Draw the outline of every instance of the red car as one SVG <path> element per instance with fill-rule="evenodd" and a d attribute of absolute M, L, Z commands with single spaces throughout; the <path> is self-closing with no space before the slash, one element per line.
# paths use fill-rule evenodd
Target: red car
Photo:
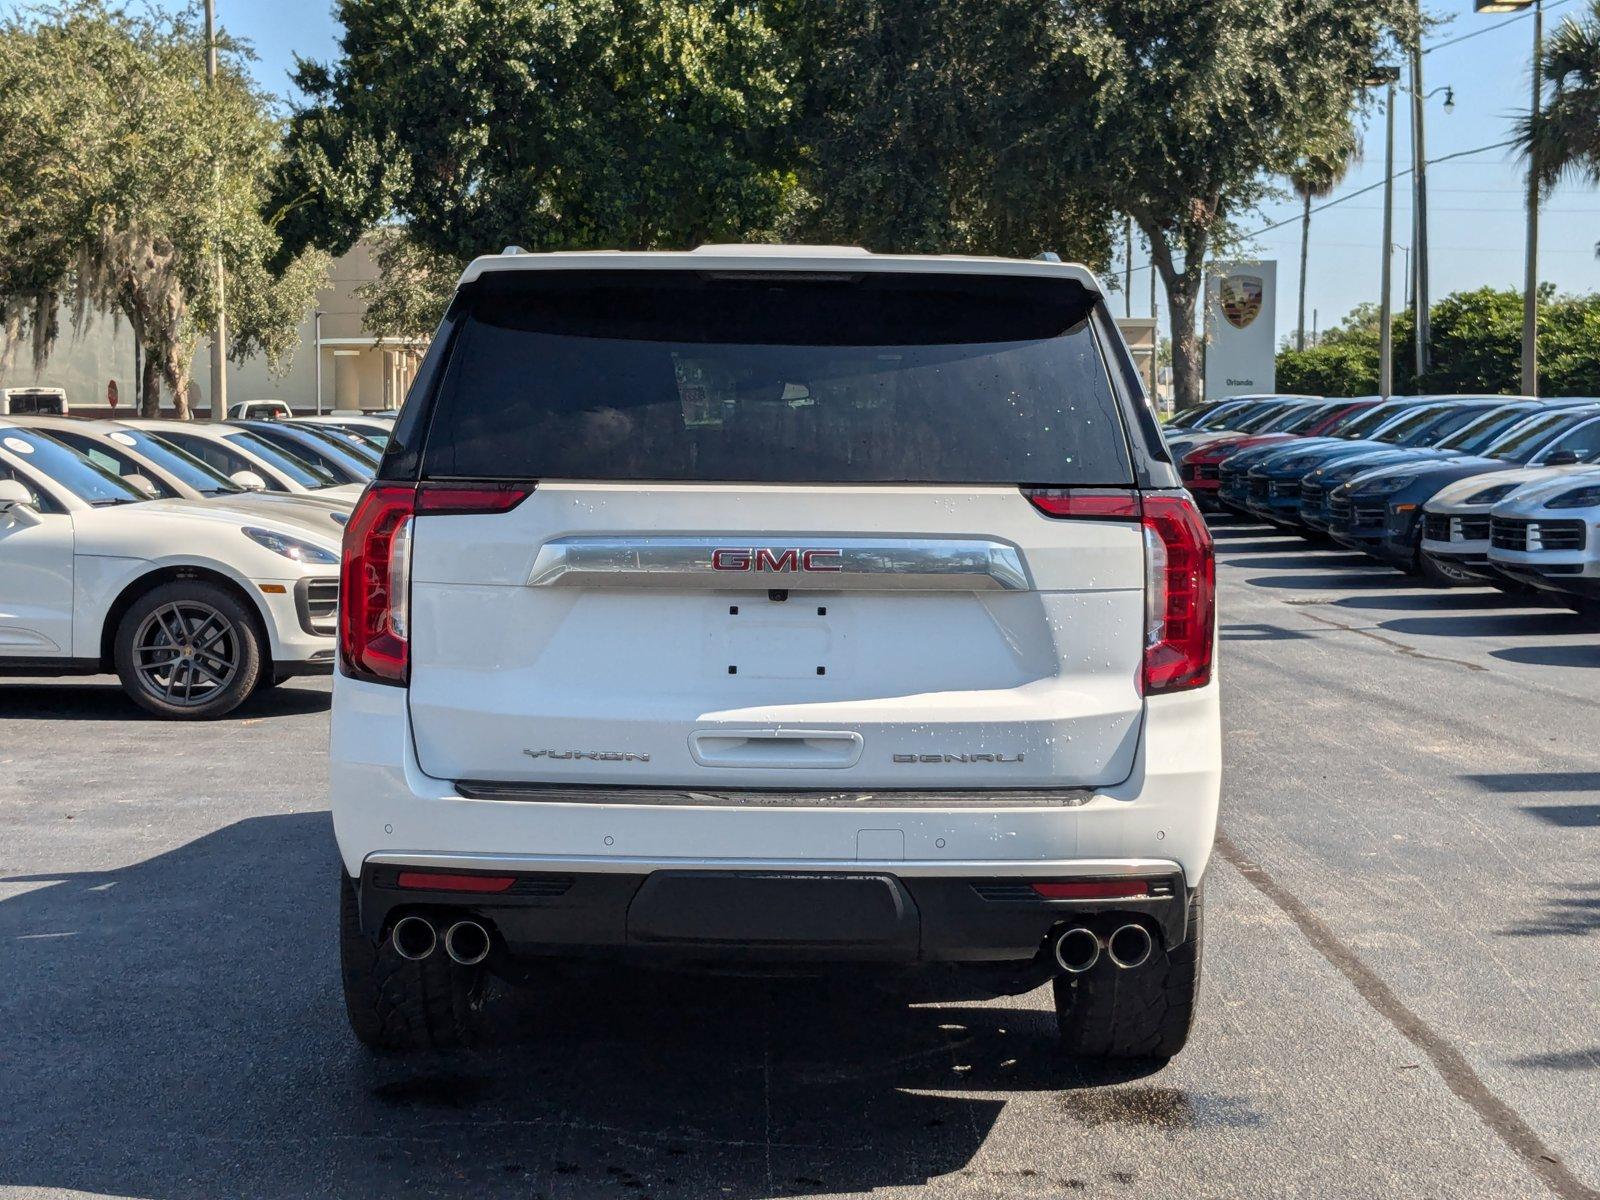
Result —
<path fill-rule="evenodd" d="M 1345 398 L 1298 406 L 1255 433 L 1239 433 L 1209 441 L 1184 455 L 1180 464 L 1180 474 L 1185 488 L 1191 492 L 1200 508 L 1205 511 L 1221 511 L 1217 495 L 1220 486 L 1220 462 L 1241 450 L 1297 438 L 1318 436 L 1337 426 L 1343 419 L 1376 403 L 1375 399 L 1354 399 Z"/>

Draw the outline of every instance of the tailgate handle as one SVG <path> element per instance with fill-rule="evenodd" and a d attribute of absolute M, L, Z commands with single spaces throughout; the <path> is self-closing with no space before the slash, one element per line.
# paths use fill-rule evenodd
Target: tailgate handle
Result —
<path fill-rule="evenodd" d="M 690 753 L 697 764 L 707 767 L 773 768 L 783 769 L 804 768 L 840 769 L 854 766 L 860 759 L 864 744 L 862 736 L 854 731 L 768 729 L 723 729 L 696 731 L 689 739 Z"/>

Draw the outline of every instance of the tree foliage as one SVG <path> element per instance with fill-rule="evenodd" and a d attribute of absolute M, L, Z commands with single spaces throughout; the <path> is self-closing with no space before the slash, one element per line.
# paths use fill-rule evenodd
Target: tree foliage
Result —
<path fill-rule="evenodd" d="M 215 89 L 204 87 L 204 37 L 189 16 L 137 15 L 90 0 L 76 0 L 60 7 L 8 19 L 0 31 L 0 197 L 0 302 L 8 348 L 29 341 L 36 366 L 42 364 L 59 332 L 56 312 L 64 302 L 80 327 L 96 318 L 126 319 L 143 351 L 145 411 L 154 413 L 163 382 L 183 414 L 190 366 L 199 337 L 215 325 L 218 301 L 212 257 L 220 250 L 226 270 L 232 356 L 239 360 L 261 352 L 277 364 L 297 345 L 296 329 L 326 272 L 326 256 L 312 250 L 269 269 L 280 244 L 265 200 L 281 154 L 281 128 L 270 99 L 251 82 L 239 49 L 224 46 Z"/>
<path fill-rule="evenodd" d="M 1273 178 L 1287 175 L 1311 148 L 1325 145 L 1350 123 L 1372 65 L 1397 38 L 1412 37 L 1417 10 L 1409 0 L 1060 0 L 1050 7 L 1056 27 L 1054 60 L 1035 77 L 1042 83 L 1039 143 L 1048 162 L 1134 218 L 1151 244 L 1153 261 L 1166 286 L 1174 339 L 1174 380 L 1179 406 L 1199 401 L 1201 386 L 1195 318 L 1206 260 L 1236 245 L 1239 221 L 1273 193 Z"/>
<path fill-rule="evenodd" d="M 1566 19 L 1546 41 L 1542 65 L 1551 93 L 1541 111 L 1519 121 L 1519 137 L 1543 188 L 1548 192 L 1563 176 L 1574 175 L 1592 182 L 1600 182 L 1600 0 L 1589 0 L 1586 12 Z"/>
<path fill-rule="evenodd" d="M 1522 301 L 1520 290 L 1482 288 L 1450 294 L 1430 307 L 1434 367 L 1418 378 L 1408 349 L 1415 330 L 1411 311 L 1398 312 L 1393 320 L 1395 389 L 1398 394 L 1461 393 L 1515 394 L 1520 388 Z M 1315 345 L 1300 351 L 1285 348 L 1277 356 L 1277 384 L 1284 390 L 1329 395 L 1371 394 L 1377 389 L 1379 333 L 1377 305 L 1359 306 Z M 1542 390 L 1551 396 L 1588 396 L 1600 394 L 1600 296 L 1562 297 L 1547 285 L 1542 290 L 1539 342 Z"/>
<path fill-rule="evenodd" d="M 1032 255 L 1044 250 L 1102 267 L 1109 259 L 1114 206 L 1045 164 L 1036 138 L 1060 32 L 1050 5 L 1030 0 L 794 0 L 776 6 L 776 23 L 795 61 L 810 66 L 797 71 L 797 166 L 807 201 L 792 230 L 804 239 L 859 244 L 878 251 Z"/>
<path fill-rule="evenodd" d="M 340 252 L 381 219 L 397 218 L 422 250 L 463 260 L 512 242 L 533 250 L 680 246 L 779 228 L 797 189 L 776 145 L 791 115 L 786 55 L 757 6 L 721 0 L 339 0 L 342 56 L 332 66 L 301 62 L 295 80 L 310 100 L 292 119 L 293 156 L 280 180 L 279 194 L 292 209 L 296 238 Z"/>

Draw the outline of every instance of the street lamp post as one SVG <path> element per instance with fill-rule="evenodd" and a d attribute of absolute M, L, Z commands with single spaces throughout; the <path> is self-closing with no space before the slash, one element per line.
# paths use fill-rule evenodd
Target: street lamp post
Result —
<path fill-rule="evenodd" d="M 1444 93 L 1444 111 L 1448 116 L 1454 109 L 1454 89 L 1447 85 L 1424 91 L 1421 48 L 1419 43 L 1413 43 L 1410 54 L 1410 90 L 1412 111 L 1413 195 L 1413 241 L 1416 247 L 1413 272 L 1409 277 L 1414 305 L 1415 327 L 1415 373 L 1420 378 L 1431 365 L 1431 333 L 1425 119 L 1426 101 L 1439 93 Z"/>
<path fill-rule="evenodd" d="M 1538 392 L 1537 330 L 1538 326 L 1538 230 L 1540 201 L 1538 179 L 1530 157 L 1527 185 L 1527 219 L 1524 290 L 1524 310 L 1521 369 L 1521 390 L 1525 395 L 1536 396 Z M 1531 8 L 1533 17 L 1531 120 L 1536 128 L 1542 111 L 1542 49 L 1543 33 L 1542 0 L 1474 0 L 1474 11 L 1481 14 L 1517 12 Z"/>
<path fill-rule="evenodd" d="M 1386 128 L 1380 298 L 1379 393 L 1385 401 L 1393 394 L 1392 283 L 1392 244 L 1394 165 L 1394 110 L 1399 72 L 1398 67 L 1381 65 L 1374 68 L 1366 81 L 1368 86 L 1384 86 L 1386 90 Z"/>

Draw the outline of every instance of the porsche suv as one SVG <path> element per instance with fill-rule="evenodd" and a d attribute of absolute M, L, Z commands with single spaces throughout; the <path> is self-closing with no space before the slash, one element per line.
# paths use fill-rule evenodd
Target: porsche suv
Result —
<path fill-rule="evenodd" d="M 1170 1058 L 1187 1039 L 1200 974 L 1201 886 L 1214 837 L 1220 774 L 1212 542 L 1175 469 L 1096 281 L 1084 268 L 1043 261 L 876 255 L 850 248 L 714 247 L 685 253 L 507 254 L 478 259 L 466 270 L 370 486 L 347 525 L 331 745 L 331 796 L 340 854 L 342 978 L 353 1032 L 377 1049 L 443 1048 L 477 1037 L 489 978 L 550 984 L 562 960 L 610 959 L 649 969 L 913 972 L 1012 995 L 1051 983 L 1065 1052 L 1073 1056 Z"/>

